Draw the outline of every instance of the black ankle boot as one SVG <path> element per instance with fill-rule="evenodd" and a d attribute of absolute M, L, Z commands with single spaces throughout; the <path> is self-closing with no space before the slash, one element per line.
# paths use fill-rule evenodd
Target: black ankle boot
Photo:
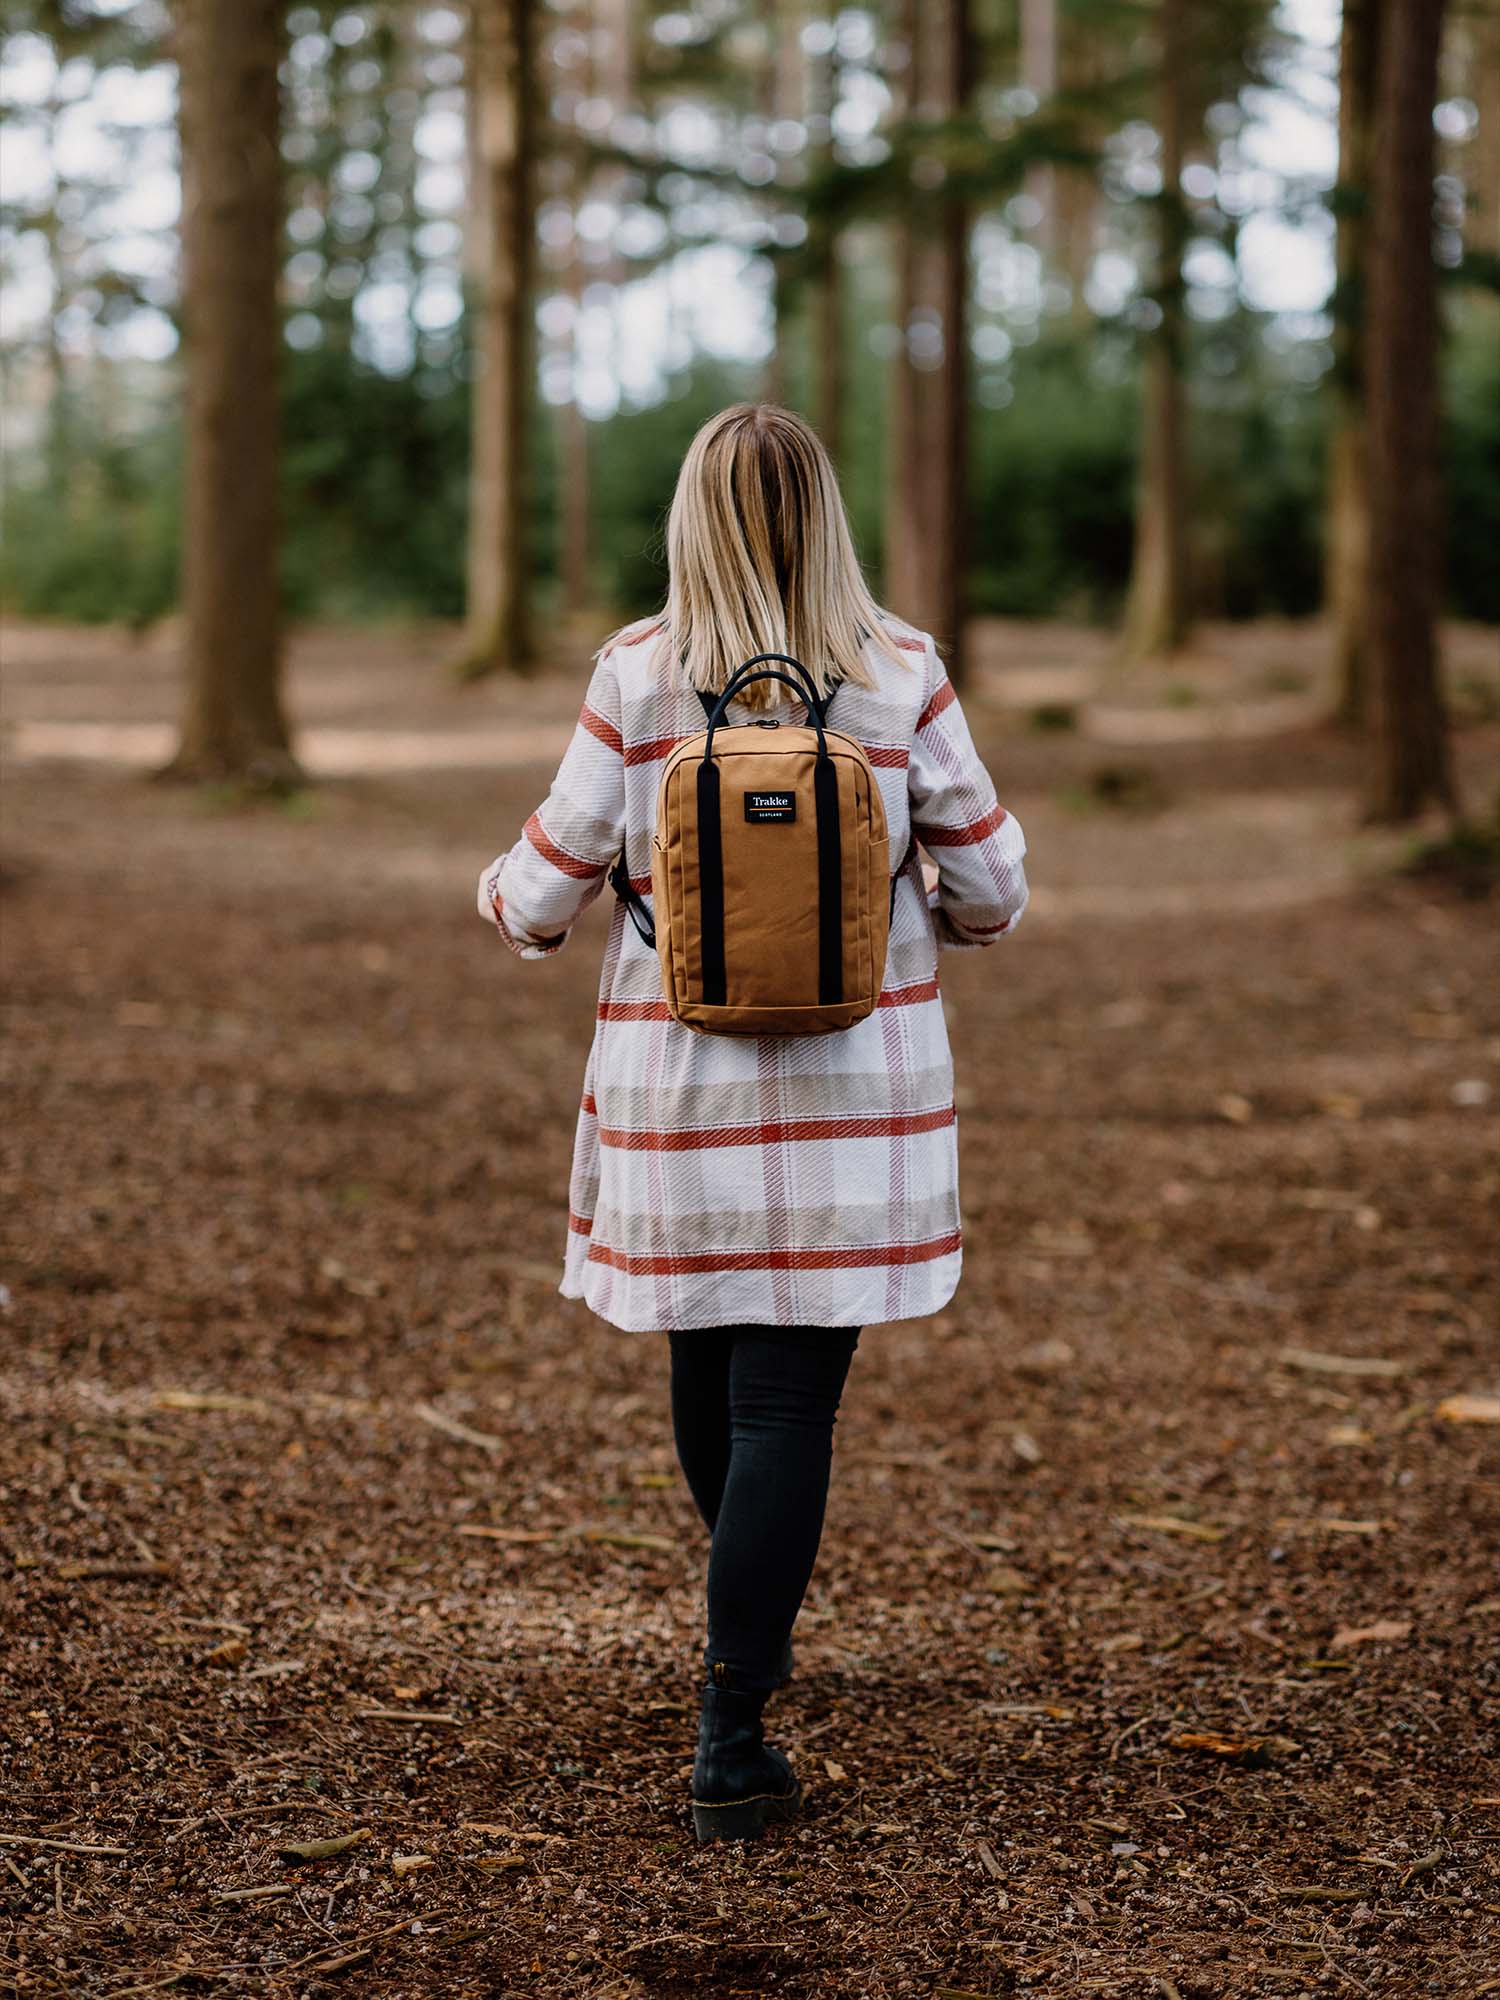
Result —
<path fill-rule="evenodd" d="M 794 1818 L 801 1801 L 801 1788 L 784 1755 L 764 1743 L 761 1719 L 766 1693 L 730 1687 L 727 1667 L 716 1662 L 713 1679 L 703 1692 L 699 1734 L 692 1784 L 694 1827 L 700 1842 L 716 1839 L 745 1840 L 758 1838 L 768 1826 Z"/>

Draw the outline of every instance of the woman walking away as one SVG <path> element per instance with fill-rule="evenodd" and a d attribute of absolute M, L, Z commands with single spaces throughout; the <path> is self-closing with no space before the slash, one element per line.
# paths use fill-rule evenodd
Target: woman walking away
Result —
<path fill-rule="evenodd" d="M 762 1739 L 762 1708 L 791 1672 L 790 1636 L 820 1545 L 836 1412 L 861 1328 L 936 1312 L 954 1293 L 961 1262 L 953 1076 L 937 976 L 937 946 L 987 946 L 1014 928 L 1027 899 L 1021 828 L 999 807 L 932 639 L 878 608 L 862 581 L 830 459 L 806 423 L 776 406 L 725 409 L 698 432 L 681 467 L 668 525 L 669 589 L 665 612 L 619 631 L 600 651 L 575 734 L 547 799 L 479 884 L 479 910 L 522 959 L 551 957 L 610 878 L 617 889 L 575 1142 L 563 1291 L 620 1329 L 668 1335 L 674 1436 L 685 1478 L 709 1531 L 706 1669 L 692 1796 L 698 1838 L 748 1838 L 795 1814 L 802 1792 L 785 1757 Z M 802 957 L 818 975 L 800 1013 L 820 1032 L 752 1033 L 755 1009 L 734 1014 L 735 985 L 764 994 Z M 874 967 L 866 998 L 851 1007 L 841 978 L 862 949 Z M 722 700 L 742 662 L 776 656 Z M 671 815 L 696 815 L 679 848 Z M 660 790 L 665 834 L 652 865 Z"/>

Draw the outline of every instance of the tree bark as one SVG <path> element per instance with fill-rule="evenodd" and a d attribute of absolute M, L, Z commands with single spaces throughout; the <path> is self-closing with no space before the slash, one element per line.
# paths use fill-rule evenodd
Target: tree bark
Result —
<path fill-rule="evenodd" d="M 1330 445 L 1326 518 L 1325 601 L 1332 625 L 1338 720 L 1348 725 L 1359 724 L 1366 710 L 1366 624 L 1370 525 L 1363 353 L 1371 146 L 1381 0 L 1344 0 L 1340 44 L 1339 87 L 1339 168 L 1336 194 L 1337 272 L 1334 300 L 1334 422 Z"/>
<path fill-rule="evenodd" d="M 883 591 L 887 607 L 915 618 L 920 591 L 920 495 L 915 484 L 919 453 L 914 372 L 910 355 L 911 330 L 917 305 L 915 232 L 909 219 L 899 215 L 891 227 L 891 261 L 894 279 L 894 314 L 897 344 L 889 379 L 887 434 L 889 442 L 884 472 L 883 515 Z M 896 46 L 905 51 L 905 66 L 888 74 L 896 121 L 911 119 L 919 102 L 921 41 L 918 29 L 918 0 L 901 0 Z"/>
<path fill-rule="evenodd" d="M 761 13 L 766 35 L 766 56 L 759 78 L 759 109 L 769 128 L 784 120 L 801 120 L 805 107 L 805 79 L 799 33 L 802 22 L 802 0 L 761 0 Z M 778 263 L 773 257 L 771 281 L 772 346 L 764 372 L 765 401 L 783 406 L 789 397 L 786 344 L 788 331 L 787 288 Z M 777 182 L 772 183 L 773 200 Z"/>
<path fill-rule="evenodd" d="M 846 349 L 839 233 L 827 220 L 814 224 L 811 327 L 813 375 L 813 423 L 837 468 L 843 456 L 846 383 Z M 825 163 L 835 158 L 832 118 L 838 105 L 840 89 L 839 61 L 836 47 L 820 60 L 815 80 L 818 87 L 817 112 L 828 128 L 819 148 Z"/>
<path fill-rule="evenodd" d="M 574 311 L 568 337 L 569 395 L 558 409 L 559 509 L 559 575 L 561 606 L 564 615 L 584 613 L 591 599 L 591 449 L 588 423 L 578 393 L 582 351 L 581 320 L 588 277 L 578 225 L 581 211 L 590 191 L 590 176 L 580 128 L 575 127 L 570 163 L 572 231 L 566 286 Z M 592 97 L 595 89 L 595 43 L 603 28 L 592 5 L 586 0 L 580 12 L 588 53 L 581 67 L 579 87 L 584 97 Z"/>
<path fill-rule="evenodd" d="M 1375 107 L 1368 251 L 1367 388 L 1370 518 L 1367 637 L 1371 726 L 1366 791 L 1367 818 L 1393 823 L 1415 818 L 1429 802 L 1456 811 L 1438 666 L 1441 519 L 1438 474 L 1436 270 L 1432 253 L 1434 146 L 1433 116 L 1444 0 L 1383 0 Z"/>
<path fill-rule="evenodd" d="M 178 747 L 166 775 L 279 783 L 298 777 L 281 700 L 281 629 L 277 517 L 280 222 L 279 85 L 283 9 L 273 0 L 185 0 L 180 23 L 183 278 L 186 388 L 182 595 L 185 627 L 185 700 Z"/>
<path fill-rule="evenodd" d="M 902 337 L 893 372 L 891 415 L 892 461 L 887 475 L 886 594 L 892 609 L 938 639 L 955 682 L 962 681 L 968 517 L 968 214 L 962 202 L 944 201 L 938 226 L 900 223 L 897 242 L 898 316 Z M 924 119 L 952 118 L 968 107 L 973 69 L 969 0 L 909 0 L 904 19 L 911 56 L 906 112 Z"/>
<path fill-rule="evenodd" d="M 1059 28 L 1057 0 L 1020 0 L 1019 33 L 1019 70 L 1021 83 L 1034 94 L 1039 107 L 1049 104 L 1058 88 Z M 1040 205 L 1040 217 L 1032 236 L 1044 259 L 1050 264 L 1058 249 L 1057 173 L 1053 165 L 1044 162 L 1032 165 L 1026 173 L 1025 192 Z"/>
<path fill-rule="evenodd" d="M 1145 362 L 1134 559 L 1125 619 L 1124 650 L 1128 660 L 1171 654 L 1184 645 L 1191 627 L 1186 485 L 1185 328 L 1183 262 L 1187 231 L 1181 188 L 1185 148 L 1187 86 L 1184 9 L 1188 0 L 1159 0 L 1160 66 L 1158 123 L 1162 164 L 1155 297 L 1162 317 L 1148 343 Z"/>
<path fill-rule="evenodd" d="M 476 678 L 499 669 L 525 671 L 534 663 L 528 541 L 530 408 L 532 403 L 536 116 L 533 68 L 534 0 L 474 0 L 470 43 L 477 124 L 475 143 L 479 207 L 488 224 L 481 247 L 479 328 L 474 347 L 466 634 L 457 670 L 462 678 Z"/>

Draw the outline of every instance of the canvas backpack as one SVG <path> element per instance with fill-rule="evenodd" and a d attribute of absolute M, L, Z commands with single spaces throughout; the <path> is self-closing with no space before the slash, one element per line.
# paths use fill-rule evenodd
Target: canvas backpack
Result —
<path fill-rule="evenodd" d="M 658 953 L 665 996 L 674 1018 L 698 1032 L 731 1035 L 807 1035 L 846 1029 L 873 1012 L 882 986 L 895 884 L 889 873 L 887 818 L 875 774 L 861 744 L 826 725 L 832 693 L 820 701 L 806 667 L 786 654 L 764 653 L 741 665 L 718 697 L 700 693 L 708 729 L 679 743 L 667 759 L 660 782 L 652 861 L 652 913 L 630 883 L 622 854 L 610 878 L 642 936 Z M 791 726 L 768 717 L 730 726 L 724 719 L 732 699 L 755 680 L 781 681 L 808 706 L 809 723 Z"/>

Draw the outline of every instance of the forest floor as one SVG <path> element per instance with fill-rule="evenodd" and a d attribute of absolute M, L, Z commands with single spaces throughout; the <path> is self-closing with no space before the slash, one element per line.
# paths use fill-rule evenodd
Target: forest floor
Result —
<path fill-rule="evenodd" d="M 1030 1995 L 1182 2000 L 1500 1994 L 1500 1375 L 1495 1258 L 1500 1030 L 1495 905 L 1396 871 L 1406 841 L 1354 831 L 1355 750 L 1313 721 L 1317 633 L 1272 627 L 1221 635 L 1181 671 L 1111 689 L 1092 636 L 992 627 L 969 709 L 1004 798 L 1027 827 L 1037 899 L 1014 943 L 944 964 L 957 1056 L 968 1263 L 958 1298 L 938 1318 L 865 1333 L 841 1414 L 827 1535 L 772 1728 L 810 1786 L 801 1824 L 748 1849 L 696 1846 L 687 1809 L 705 1543 L 671 1456 L 662 1341 L 614 1331 L 556 1295 L 571 1136 L 606 913 L 594 909 L 559 962 L 523 967 L 478 922 L 473 884 L 543 792 L 581 686 L 574 670 L 458 694 L 437 676 L 444 634 L 309 634 L 295 648 L 291 703 L 333 776 L 279 804 L 144 784 L 137 769 L 172 712 L 169 647 L 100 634 L 22 629 L 6 643 L 4 1281 L 0 1315 L 0 1988 L 34 2000 L 153 1993 L 519 1997 Z M 1459 634 L 1465 784 L 1477 805 L 1496 768 L 1493 635 Z"/>

